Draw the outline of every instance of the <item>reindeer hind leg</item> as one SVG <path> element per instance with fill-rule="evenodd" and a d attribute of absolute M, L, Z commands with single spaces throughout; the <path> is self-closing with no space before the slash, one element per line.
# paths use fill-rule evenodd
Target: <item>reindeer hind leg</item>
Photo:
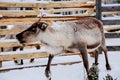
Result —
<path fill-rule="evenodd" d="M 106 63 L 106 68 L 107 70 L 111 70 L 111 69 L 108 59 L 107 46 L 106 48 L 105 44 L 102 44 L 101 47 L 104 52 Z"/>

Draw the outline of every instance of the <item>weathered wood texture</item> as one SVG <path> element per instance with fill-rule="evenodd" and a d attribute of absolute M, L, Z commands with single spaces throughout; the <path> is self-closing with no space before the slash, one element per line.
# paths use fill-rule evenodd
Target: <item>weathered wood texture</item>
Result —
<path fill-rule="evenodd" d="M 29 11 L 15 11 L 9 10 L 11 11 L 7 10 L 3 10 L 5 11 L 0 11 L 0 14 L 3 16 L 14 16 L 12 17 L 19 16 L 37 16 L 39 14 L 34 11 L 33 10 Z"/>
<path fill-rule="evenodd" d="M 103 23 L 105 25 L 113 25 L 120 24 L 120 20 L 103 20 L 102 19 L 102 13 L 103 15 L 112 14 L 114 17 L 114 14 L 120 14 L 120 5 L 115 5 L 117 6 L 113 5 L 114 6 L 109 5 L 105 6 L 107 5 L 102 6 L 101 4 L 101 0 L 96 0 L 96 18 L 100 20 L 102 20 Z"/>
<path fill-rule="evenodd" d="M 52 16 L 54 17 L 47 17 L 42 19 L 43 21 L 46 20 L 55 20 L 53 21 L 60 20 L 75 20 L 79 19 L 80 16 L 90 16 L 92 15 L 93 17 L 94 7 L 95 6 L 94 2 L 92 3 L 88 3 L 84 1 L 64 1 L 60 2 L 62 1 L 56 1 L 58 2 L 53 2 L 39 3 L 41 2 L 37 3 L 26 3 L 20 2 L 22 3 L 18 2 L 0 2 L 0 7 L 5 8 L 3 7 L 14 8 L 19 8 L 23 7 L 24 8 L 28 7 L 29 8 L 33 8 L 33 10 L 20 10 L 22 11 L 16 10 L 0 10 L 0 13 L 4 18 L 1 18 L 0 21 L 0 26 L 8 25 L 25 24 L 31 24 L 37 20 L 36 16 L 40 13 L 42 13 L 39 8 L 44 8 L 44 12 L 52 14 L 57 13 L 65 12 L 76 11 L 81 11 L 85 10 L 88 12 L 84 14 L 79 14 L 71 16 L 63 16 L 59 17 L 55 16 L 56 17 Z M 20 17 L 18 18 L 12 18 L 14 19 L 10 18 L 10 17 Z M 9 17 L 9 18 L 5 18 L 6 17 Z"/>
<path fill-rule="evenodd" d="M 102 17 L 101 12 L 101 0 L 96 0 L 96 18 L 100 20 L 101 20 L 101 15 Z"/>
<path fill-rule="evenodd" d="M 120 6 L 104 6 L 102 7 L 101 8 L 102 13 L 104 11 L 120 11 Z"/>
<path fill-rule="evenodd" d="M 89 7 L 94 7 L 94 4 L 86 4 L 81 2 L 75 1 L 56 1 L 58 2 L 54 2 L 40 3 L 26 3 L 20 2 L 22 3 L 18 2 L 20 3 L 16 2 L 17 3 L 13 2 L 15 3 L 11 2 L 13 3 L 9 2 L 0 2 L 0 7 L 12 7 L 16 8 L 21 7 L 29 7 L 27 8 L 32 7 L 46 8 L 72 8 L 70 7 L 74 8 L 72 7 L 77 8 L 84 7 L 88 8 Z M 71 6 L 71 4 L 72 4 L 72 5 Z"/>
<path fill-rule="evenodd" d="M 101 13 L 104 14 L 119 14 L 120 12 L 120 11 L 111 11 L 107 12 L 109 11 L 105 11 Z"/>
<path fill-rule="evenodd" d="M 7 68 L 3 69 L 0 69 L 0 72 L 3 72 L 11 70 L 16 70 L 20 69 L 29 68 L 40 67 L 44 67 L 48 65 L 44 64 L 46 65 L 41 65 L 37 64 L 39 65 L 34 65 L 30 66 L 32 65 L 28 66 L 23 66 L 10 68 L 5 69 Z M 75 61 L 73 62 L 69 62 L 57 63 L 52 63 L 51 66 L 62 65 L 69 65 L 81 63 L 83 61 Z"/>
<path fill-rule="evenodd" d="M 3 47 L 23 47 L 23 45 L 16 41 L 11 40 L 13 39 L 7 40 L 9 39 L 5 40 L 0 40 L 0 45 L 1 49 Z M 37 46 L 38 45 L 43 46 L 39 43 L 35 43 L 33 44 L 29 44 L 25 46 L 27 47 L 31 47 L 32 49 L 32 46 Z"/>
<path fill-rule="evenodd" d="M 103 24 L 106 25 L 120 25 L 120 20 L 102 20 Z"/>
<path fill-rule="evenodd" d="M 117 27 L 105 28 L 106 31 L 111 32 L 119 31 L 120 30 L 120 26 L 117 26 Z M 117 34 L 116 33 L 116 35 L 117 35 Z"/>
<path fill-rule="evenodd" d="M 21 3 L 16 2 L 10 3 L 12 2 L 0 2 L 0 7 L 2 8 L 6 7 L 5 8 L 9 7 L 7 8 L 22 8 L 20 7 L 25 8 L 30 8 L 34 9 L 29 11 L 27 10 L 20 10 L 22 11 L 14 10 L 15 11 L 9 10 L 0 10 L 0 14 L 3 16 L 15 16 L 13 17 L 18 16 L 36 16 L 41 13 L 42 13 L 39 8 L 44 8 L 45 12 L 48 13 L 53 13 L 60 12 L 58 13 L 65 11 L 63 12 L 74 11 L 72 10 L 80 11 L 82 7 L 83 8 L 85 9 L 85 7 L 87 11 L 91 11 L 91 9 L 89 10 L 88 8 L 92 8 L 94 11 L 94 3 L 87 4 L 85 1 L 78 1 L 80 2 L 76 1 L 64 1 L 60 2 L 62 1 L 58 1 L 56 2 L 51 2 L 41 3 L 43 2 L 35 3 L 25 3 L 21 2 Z M 65 10 L 59 10 L 60 8 L 64 8 L 64 9 Z M 65 9 L 65 8 L 75 8 L 73 9 Z"/>
<path fill-rule="evenodd" d="M 17 60 L 26 59 L 39 58 L 46 58 L 50 55 L 48 53 L 44 52 L 36 51 L 38 52 L 29 52 L 31 51 L 27 52 L 21 51 L 19 52 L 12 52 L 13 54 L 8 53 L 10 52 L 6 52 L 6 54 L 4 53 L 3 55 L 1 52 L 0 57 L 0 61 L 6 61 Z M 62 56 L 75 55 L 80 55 L 80 53 L 66 53 L 68 54 L 64 53 L 59 56 Z"/>
<path fill-rule="evenodd" d="M 108 38 L 120 38 L 120 33 L 114 32 L 110 33 L 112 32 L 108 33 L 105 33 L 105 37 Z"/>
<path fill-rule="evenodd" d="M 21 17 L 17 18 L 1 18 L 0 21 L 0 26 L 8 25 L 12 25 L 15 24 L 13 25 L 20 24 L 31 24 L 39 20 L 39 17 Z M 91 17 L 89 16 L 85 15 L 87 16 L 56 16 L 48 17 L 44 17 L 40 20 L 43 21 L 59 21 L 72 20 L 77 20 L 81 18 L 82 17 Z"/>
<path fill-rule="evenodd" d="M 91 9 L 94 10 L 94 9 L 90 7 L 91 8 L 70 8 L 58 9 L 53 9 L 45 10 L 46 13 L 50 13 L 50 14 L 63 12 L 75 11 L 79 11 L 84 10 L 91 11 Z"/>
<path fill-rule="evenodd" d="M 13 30 L 4 29 L 0 30 L 0 35 L 13 34 L 17 34 L 25 30 L 23 29 L 19 29 Z"/>

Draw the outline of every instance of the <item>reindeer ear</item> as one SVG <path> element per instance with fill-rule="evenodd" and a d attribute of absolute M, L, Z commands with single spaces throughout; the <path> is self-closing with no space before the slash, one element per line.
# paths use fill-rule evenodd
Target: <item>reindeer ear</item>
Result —
<path fill-rule="evenodd" d="M 42 23 L 42 22 L 38 24 L 38 27 L 43 31 L 45 31 L 48 26 L 46 23 Z"/>

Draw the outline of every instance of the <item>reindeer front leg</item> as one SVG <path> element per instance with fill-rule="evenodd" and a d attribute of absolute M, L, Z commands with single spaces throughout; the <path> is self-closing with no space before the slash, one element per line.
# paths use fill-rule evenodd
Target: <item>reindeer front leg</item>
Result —
<path fill-rule="evenodd" d="M 55 55 L 50 54 L 48 60 L 47 66 L 45 70 L 45 76 L 46 76 L 48 80 L 51 80 L 51 74 L 50 67 L 52 60 L 54 56 Z"/>
<path fill-rule="evenodd" d="M 63 52 L 64 48 L 65 47 L 59 46 L 61 47 L 57 46 L 59 47 L 53 47 L 46 45 L 48 46 L 44 46 L 46 50 L 46 52 L 51 53 L 50 55 L 49 53 L 49 56 L 47 66 L 45 70 L 45 76 L 49 79 L 47 80 L 51 80 L 51 76 L 50 67 L 52 60 L 54 56 L 58 55 Z"/>
<path fill-rule="evenodd" d="M 83 63 L 86 70 L 87 74 L 89 74 L 89 65 L 87 52 L 85 49 L 80 49 L 80 51 L 82 55 Z"/>

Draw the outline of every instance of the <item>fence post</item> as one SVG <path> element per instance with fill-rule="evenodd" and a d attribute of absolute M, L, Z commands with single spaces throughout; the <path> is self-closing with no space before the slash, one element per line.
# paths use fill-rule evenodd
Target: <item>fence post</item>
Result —
<path fill-rule="evenodd" d="M 96 0 L 96 18 L 100 20 L 101 20 L 101 14 L 102 10 L 101 9 L 101 5 L 102 1 L 100 0 Z"/>
<path fill-rule="evenodd" d="M 102 20 L 102 19 L 101 16 L 102 18 L 102 13 L 101 6 L 102 0 L 96 0 L 96 18 L 100 20 Z M 102 53 L 102 49 L 100 47 L 98 51 L 100 53 Z"/>

